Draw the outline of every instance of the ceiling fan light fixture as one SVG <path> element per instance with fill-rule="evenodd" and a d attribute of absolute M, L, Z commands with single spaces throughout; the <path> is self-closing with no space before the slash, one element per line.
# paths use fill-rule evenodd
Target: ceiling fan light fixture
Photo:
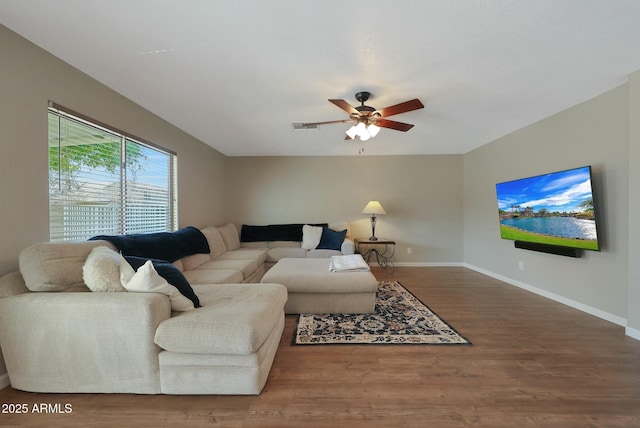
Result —
<path fill-rule="evenodd" d="M 372 95 L 368 92 L 360 92 L 356 94 L 356 100 L 362 103 L 360 106 L 354 107 L 346 101 L 341 99 L 329 99 L 328 101 L 349 114 L 349 119 L 300 124 L 307 128 L 313 126 L 336 123 L 344 123 L 351 122 L 355 124 L 345 131 L 346 136 L 344 140 L 354 140 L 358 138 L 362 141 L 366 141 L 377 136 L 381 128 L 386 128 L 398 131 L 408 132 L 414 125 L 386 119 L 386 117 L 392 116 L 424 108 L 424 105 L 418 99 L 414 99 L 380 109 L 376 109 L 370 106 L 364 104 Z"/>
<path fill-rule="evenodd" d="M 367 130 L 372 138 L 376 136 L 379 133 L 380 129 L 381 128 L 373 124 L 370 124 L 367 128 Z"/>
<path fill-rule="evenodd" d="M 356 126 L 356 132 L 357 136 L 359 136 L 361 141 L 366 141 L 371 138 L 371 136 L 367 129 L 367 127 L 364 122 L 359 122 Z"/>

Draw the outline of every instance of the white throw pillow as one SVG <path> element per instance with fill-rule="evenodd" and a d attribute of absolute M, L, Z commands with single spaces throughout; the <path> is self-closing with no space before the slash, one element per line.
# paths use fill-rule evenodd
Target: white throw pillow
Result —
<path fill-rule="evenodd" d="M 192 301 L 181 294 L 177 288 L 171 285 L 157 273 L 150 259 L 131 276 L 133 269 L 126 260 L 122 258 L 123 262 L 120 277 L 123 286 L 130 292 L 144 292 L 159 293 L 167 295 L 170 299 L 172 311 L 185 311 L 195 309 Z"/>
<path fill-rule="evenodd" d="M 120 276 L 120 255 L 115 251 L 105 246 L 96 246 L 89 254 L 83 266 L 83 279 L 88 288 L 94 292 L 126 292 L 127 290 L 121 285 Z"/>
<path fill-rule="evenodd" d="M 322 234 L 322 227 L 318 227 L 309 225 L 304 225 L 302 230 L 303 232 L 303 240 L 301 246 L 304 249 L 308 250 L 312 250 L 316 248 L 320 241 Z"/>
<path fill-rule="evenodd" d="M 136 272 L 121 253 L 119 254 L 120 260 L 120 281 L 122 286 L 126 288 L 126 286 L 130 281 Z"/>

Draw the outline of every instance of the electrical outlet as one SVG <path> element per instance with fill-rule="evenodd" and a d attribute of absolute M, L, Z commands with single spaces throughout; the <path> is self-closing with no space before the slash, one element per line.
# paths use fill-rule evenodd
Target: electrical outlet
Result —
<path fill-rule="evenodd" d="M 520 270 L 524 270 L 524 263 L 523 261 L 519 261 L 518 265 L 519 269 Z"/>
<path fill-rule="evenodd" d="M 407 247 L 407 254 L 412 254 L 412 249 L 411 247 Z"/>

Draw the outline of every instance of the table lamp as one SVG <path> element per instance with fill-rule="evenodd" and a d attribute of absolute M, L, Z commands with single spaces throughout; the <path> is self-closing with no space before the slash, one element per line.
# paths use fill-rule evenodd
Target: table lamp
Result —
<path fill-rule="evenodd" d="M 372 235 L 369 239 L 371 241 L 375 241 L 379 239 L 375 235 L 376 215 L 387 215 L 384 209 L 381 205 L 379 201 L 375 200 L 370 200 L 367 204 L 361 213 L 371 215 L 371 219 Z"/>

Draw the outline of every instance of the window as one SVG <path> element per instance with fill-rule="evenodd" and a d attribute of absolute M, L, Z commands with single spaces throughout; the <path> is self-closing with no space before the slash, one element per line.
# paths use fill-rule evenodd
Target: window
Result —
<path fill-rule="evenodd" d="M 177 226 L 177 159 L 175 154 L 73 113 L 51 104 L 48 115 L 50 241 L 66 241 L 85 240 L 98 234 L 123 234 L 174 231 Z"/>

